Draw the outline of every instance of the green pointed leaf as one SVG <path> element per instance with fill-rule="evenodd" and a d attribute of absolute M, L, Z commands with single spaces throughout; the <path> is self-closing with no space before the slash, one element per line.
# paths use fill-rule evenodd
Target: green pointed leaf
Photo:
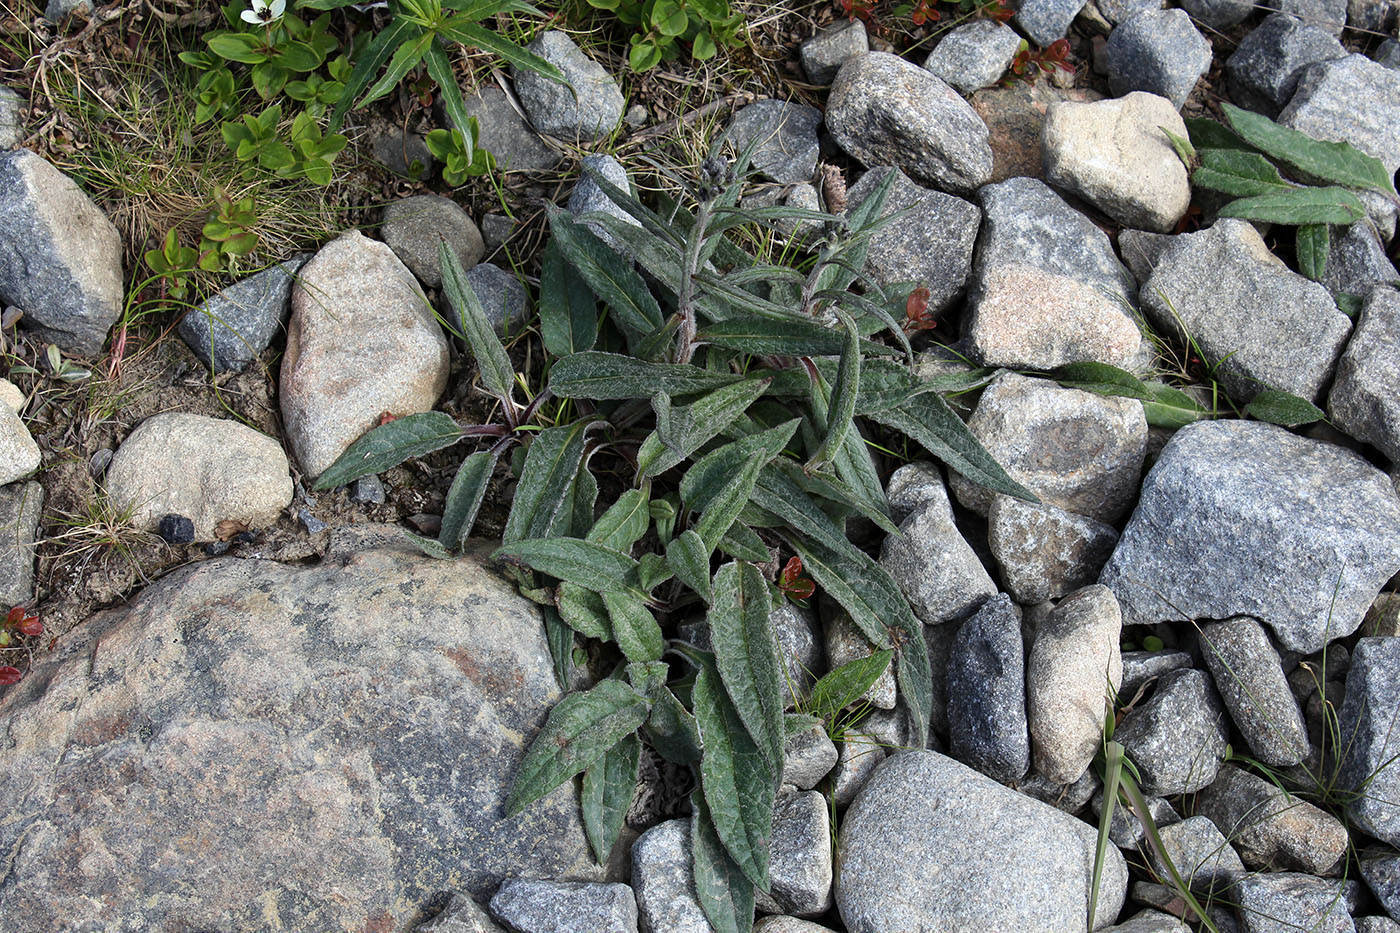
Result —
<path fill-rule="evenodd" d="M 717 835 L 746 878 L 763 890 L 768 890 L 769 856 L 776 775 L 769 765 L 763 752 L 751 738 L 713 669 L 703 668 L 697 676 L 693 693 L 695 714 L 704 752 L 700 763 L 701 785 L 706 802 L 710 808 Z"/>
<path fill-rule="evenodd" d="M 463 437 L 464 433 L 450 416 L 440 412 L 424 412 L 401 417 L 372 429 L 356 441 L 319 476 L 313 488 L 319 490 L 340 486 L 367 475 L 380 473 L 414 457 L 422 456 L 451 445 Z"/>
<path fill-rule="evenodd" d="M 443 547 L 437 540 L 421 536 L 405 531 L 404 533 L 412 544 L 416 546 L 423 554 L 434 559 L 450 561 L 455 560 L 457 555 Z"/>
<path fill-rule="evenodd" d="M 641 746 L 636 734 L 629 734 L 585 770 L 582 783 L 581 808 L 585 831 L 598 863 L 605 865 L 617 839 L 634 795 L 638 778 Z"/>
<path fill-rule="evenodd" d="M 1183 119 L 1188 129 L 1190 141 L 1196 150 L 1211 149 L 1235 149 L 1243 151 L 1251 151 L 1251 147 L 1237 136 L 1225 125 L 1212 119 L 1187 117 Z"/>
<path fill-rule="evenodd" d="M 621 256 L 585 226 L 576 222 L 568 212 L 551 205 L 546 205 L 552 234 L 565 258 L 587 283 L 593 293 L 603 299 L 617 323 L 637 336 L 643 336 L 664 325 L 663 313 L 641 277 Z"/>
<path fill-rule="evenodd" d="M 846 344 L 846 335 L 841 331 L 802 317 L 794 316 L 789 318 L 749 317 L 740 318 L 734 317 L 708 325 L 697 333 L 698 342 L 755 355 L 814 356 L 841 354 Z M 896 348 L 862 339 L 858 344 L 863 352 L 881 355 L 897 355 L 900 351 Z"/>
<path fill-rule="evenodd" d="M 542 538 L 550 534 L 562 509 L 568 502 L 568 493 L 583 460 L 587 422 L 576 422 L 571 424 L 545 429 L 539 432 L 529 447 L 502 538 L 508 544 L 526 538 Z"/>
<path fill-rule="evenodd" d="M 1299 131 L 1283 126 L 1264 116 L 1223 102 L 1222 110 L 1233 130 L 1246 142 L 1267 154 L 1313 177 L 1336 184 L 1395 193 L 1390 174 L 1380 160 L 1361 152 L 1348 143 L 1317 140 Z"/>
<path fill-rule="evenodd" d="M 1151 401 L 1143 400 L 1144 414 L 1149 425 L 1168 428 L 1178 428 L 1197 421 L 1210 418 L 1212 414 L 1200 406 L 1190 395 L 1176 388 L 1159 383 L 1144 383 L 1151 396 Z"/>
<path fill-rule="evenodd" d="M 721 567 L 714 577 L 712 605 L 707 615 L 717 667 L 724 687 L 746 728 L 768 760 L 775 774 L 781 774 L 783 758 L 783 668 L 779 660 L 779 646 L 770 619 L 772 604 L 767 583 L 754 565 L 746 562 L 731 562 Z"/>
<path fill-rule="evenodd" d="M 1365 208 L 1354 194 L 1344 188 L 1336 187 L 1313 188 L 1303 187 L 1284 190 L 1273 193 L 1238 199 L 1219 209 L 1218 216 L 1292 225 L 1321 224 L 1346 225 L 1356 222 L 1365 216 Z"/>
<path fill-rule="evenodd" d="M 867 656 L 852 660 L 831 671 L 818 680 L 811 690 L 809 697 L 802 705 L 803 709 L 823 720 L 829 720 L 842 710 L 859 700 L 884 673 L 893 659 L 893 650 L 884 649 Z"/>
<path fill-rule="evenodd" d="M 1296 248 L 1299 270 L 1304 275 L 1314 281 L 1321 281 L 1325 271 L 1330 251 L 1330 241 L 1329 228 L 1324 224 L 1309 224 L 1298 227 L 1296 234 Z"/>
<path fill-rule="evenodd" d="M 625 656 L 632 662 L 654 661 L 660 659 L 664 646 L 664 637 L 658 624 L 640 592 L 632 591 L 602 591 L 601 596 L 608 611 L 615 640 Z"/>
<path fill-rule="evenodd" d="M 649 702 L 621 681 L 604 680 L 588 691 L 569 694 L 553 707 L 544 727 L 532 743 L 521 764 L 505 807 L 508 818 L 512 817 L 600 759 L 608 750 L 642 725 L 649 712 Z"/>
<path fill-rule="evenodd" d="M 565 516 L 562 510 L 553 532 L 568 537 L 586 536 L 586 532 L 595 525 L 595 513 L 598 490 L 597 480 L 589 470 L 585 459 L 581 464 L 569 491 L 569 510 L 567 524 L 563 520 Z M 627 548 L 619 547 L 615 549 L 627 552 Z"/>
<path fill-rule="evenodd" d="M 648 492 L 642 489 L 632 489 L 626 491 L 597 521 L 586 534 L 588 540 L 626 553 L 645 533 L 650 524 L 649 499 Z"/>
<path fill-rule="evenodd" d="M 708 553 L 712 552 L 737 518 L 752 496 L 760 471 L 769 458 L 766 450 L 760 450 L 751 456 L 725 486 L 706 504 L 694 529 L 703 541 Z"/>
<path fill-rule="evenodd" d="M 720 388 L 702 397 L 689 406 L 669 408 L 669 396 L 658 393 L 668 408 L 664 431 L 659 406 L 656 436 L 662 449 L 643 450 L 639 457 L 639 476 L 657 475 L 677 465 L 693 455 L 701 446 L 721 432 L 748 409 L 765 391 L 769 380 L 760 378 L 747 380 Z"/>
<path fill-rule="evenodd" d="M 440 98 L 448 117 L 448 124 L 454 130 L 462 134 L 463 150 L 469 157 L 477 147 L 476 123 L 470 116 L 451 60 L 439 41 L 431 43 L 425 53 L 425 62 L 429 76 L 438 86 Z"/>
<path fill-rule="evenodd" d="M 520 540 L 500 548 L 492 555 L 494 560 L 508 560 L 600 593 L 638 591 L 637 562 L 622 552 L 577 538 L 556 537 Z"/>
<path fill-rule="evenodd" d="M 545 247 L 542 259 L 539 309 L 541 335 L 546 349 L 557 358 L 592 348 L 597 338 L 598 311 L 595 299 L 585 280 L 565 262 L 557 244 L 552 239 Z"/>
<path fill-rule="evenodd" d="M 693 875 L 697 899 L 714 933 L 751 933 L 755 901 L 753 884 L 729 855 L 718 834 L 710 811 L 701 792 L 697 790 L 691 794 L 692 812 L 690 828 Z"/>
<path fill-rule="evenodd" d="M 1181 162 L 1190 170 L 1193 166 L 1197 153 L 1188 138 L 1184 138 L 1178 134 L 1159 126 L 1160 130 L 1165 134 Z"/>
<path fill-rule="evenodd" d="M 514 68 L 532 71 L 568 87 L 568 82 L 562 73 L 554 64 L 496 33 L 470 22 L 465 22 L 461 16 L 454 16 L 440 27 L 440 33 L 445 37 L 488 51 Z"/>
<path fill-rule="evenodd" d="M 686 765 L 700 761 L 703 753 L 698 726 L 695 719 L 664 683 L 663 677 L 663 684 L 646 692 L 652 700 L 652 708 L 644 727 L 648 744 L 666 760 L 676 764 Z"/>
<path fill-rule="evenodd" d="M 614 641 L 610 616 L 600 594 L 577 584 L 562 581 L 558 588 L 556 598 L 557 609 L 563 621 L 575 631 L 587 637 L 603 641 Z"/>
<path fill-rule="evenodd" d="M 1106 396 L 1114 396 L 1149 400 L 1153 397 L 1143 381 L 1131 373 L 1105 363 L 1086 361 L 1067 365 L 1055 371 L 1054 377 L 1061 385 Z"/>
<path fill-rule="evenodd" d="M 574 670 L 573 653 L 575 643 L 573 630 L 562 620 L 557 611 L 545 605 L 542 612 L 545 622 L 546 637 L 550 648 L 557 683 L 561 689 L 567 691 L 571 684 Z"/>
<path fill-rule="evenodd" d="M 808 461 L 806 469 L 810 470 L 835 458 L 850 431 L 856 407 L 860 381 L 861 357 L 858 332 L 853 321 L 844 313 L 838 312 L 839 317 L 846 329 L 846 340 L 842 350 L 835 383 L 831 390 L 829 408 L 825 413 L 826 431 L 820 446 Z M 815 386 L 815 391 L 821 391 L 821 386 Z"/>
<path fill-rule="evenodd" d="M 696 512 L 703 512 L 715 498 L 732 482 L 735 475 L 757 452 L 765 455 L 766 461 L 778 457 L 791 439 L 802 419 L 793 419 L 779 426 L 752 434 L 715 449 L 702 457 L 690 467 L 680 484 L 680 495 L 687 508 Z"/>
<path fill-rule="evenodd" d="M 435 35 L 431 32 L 425 32 L 415 38 L 405 41 L 396 48 L 389 61 L 385 72 L 354 105 L 357 109 L 362 108 L 386 95 L 401 83 L 409 71 L 416 67 L 426 54 L 428 49 L 435 40 Z"/>
<path fill-rule="evenodd" d="M 328 121 L 328 132 L 338 131 L 345 114 L 362 91 L 395 50 L 422 32 L 422 27 L 404 18 L 396 18 L 388 26 L 376 33 L 356 59 L 354 67 L 344 84 L 344 90 Z"/>
<path fill-rule="evenodd" d="M 1245 406 L 1245 414 L 1266 422 L 1287 427 L 1294 427 L 1315 422 L 1324 418 L 1326 413 L 1305 399 L 1280 390 L 1262 390 Z"/>
<path fill-rule="evenodd" d="M 1260 154 L 1233 149 L 1201 149 L 1201 165 L 1191 176 L 1192 184 L 1236 196 L 1255 196 L 1293 188 L 1279 174 L 1275 166 Z"/>
<path fill-rule="evenodd" d="M 577 352 L 558 361 L 550 370 L 549 388 L 554 395 L 563 398 L 585 398 L 599 400 L 649 398 L 664 391 L 673 397 L 706 392 L 741 381 L 744 377 L 728 373 L 713 372 L 689 365 L 642 361 L 626 355 L 596 351 Z"/>
<path fill-rule="evenodd" d="M 447 495 L 438 540 L 446 548 L 453 551 L 460 551 L 473 527 L 497 461 L 497 456 L 489 450 L 475 452 L 465 459 L 459 468 Z"/>
<path fill-rule="evenodd" d="M 712 599 L 710 575 L 710 551 L 699 534 L 693 529 L 688 529 L 673 539 L 666 545 L 666 562 L 677 578 L 694 591 L 708 604 Z"/>
<path fill-rule="evenodd" d="M 666 557 L 655 553 L 645 553 L 639 559 L 639 575 L 642 590 L 649 593 L 657 586 L 674 576 L 674 572 L 668 563 Z"/>
<path fill-rule="evenodd" d="M 765 563 L 773 557 L 761 537 L 749 527 L 740 521 L 736 521 L 719 541 L 718 550 L 734 558 L 760 563 Z"/>
<path fill-rule="evenodd" d="M 444 291 L 457 314 L 457 321 L 478 365 L 483 384 L 503 405 L 510 406 L 514 379 L 514 369 L 506 352 L 495 332 L 478 297 L 469 283 L 457 257 L 444 240 L 440 245 L 439 257 Z"/>

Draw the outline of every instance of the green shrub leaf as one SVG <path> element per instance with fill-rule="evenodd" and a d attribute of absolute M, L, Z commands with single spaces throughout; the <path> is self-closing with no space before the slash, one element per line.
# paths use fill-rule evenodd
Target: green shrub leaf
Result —
<path fill-rule="evenodd" d="M 659 393 L 652 401 L 657 414 L 656 441 L 649 437 L 638 457 L 638 472 L 640 476 L 655 476 L 677 465 L 694 454 L 700 447 L 727 427 L 748 409 L 764 392 L 769 379 L 749 379 L 720 388 L 702 397 L 689 406 L 671 407 L 669 394 Z"/>
<path fill-rule="evenodd" d="M 835 383 L 831 390 L 830 403 L 826 416 L 827 428 L 821 444 L 808 461 L 807 470 L 830 461 L 836 457 L 851 429 L 859 392 L 861 363 L 860 337 L 854 323 L 845 313 L 837 312 L 846 330 L 846 338 L 842 349 Z M 821 386 L 814 386 L 815 391 L 821 392 Z"/>
<path fill-rule="evenodd" d="M 692 812 L 690 828 L 696 897 L 714 933 L 751 933 L 755 900 L 753 884 L 729 855 L 720 838 L 703 794 L 697 790 L 691 794 Z"/>
<path fill-rule="evenodd" d="M 1322 224 L 1345 225 L 1353 223 L 1365 216 L 1365 208 L 1352 192 L 1340 187 L 1301 187 L 1235 200 L 1219 209 L 1218 216 L 1292 225 Z"/>
<path fill-rule="evenodd" d="M 540 431 L 529 447 L 502 538 L 504 543 L 509 544 L 522 539 L 547 537 L 554 529 L 557 518 L 569 503 L 567 494 L 583 460 L 587 423 L 581 422 L 550 428 Z"/>
<path fill-rule="evenodd" d="M 438 540 L 445 547 L 453 551 L 460 551 L 473 527 L 498 458 L 490 451 L 478 451 L 467 457 L 458 469 L 447 495 Z"/>
<path fill-rule="evenodd" d="M 629 734 L 585 770 L 582 783 L 581 808 L 585 831 L 598 863 L 605 864 L 617 839 L 635 792 L 639 771 L 641 746 L 636 734 Z"/>
<path fill-rule="evenodd" d="M 566 261 L 572 265 L 587 283 L 593 293 L 603 299 L 616 321 L 636 336 L 643 336 L 662 326 L 665 321 L 661 309 L 639 274 L 609 246 L 585 226 L 577 223 L 567 211 L 548 204 L 548 214 L 553 237 Z"/>
<path fill-rule="evenodd" d="M 1257 153 L 1231 149 L 1208 149 L 1200 151 L 1201 165 L 1192 176 L 1192 184 L 1236 196 L 1249 196 L 1262 195 L 1281 190 L 1289 190 L 1292 186 L 1282 178 L 1273 164 Z"/>
<path fill-rule="evenodd" d="M 466 279 L 460 261 L 444 240 L 440 245 L 439 258 L 444 291 L 457 315 L 457 321 L 477 363 L 483 384 L 504 405 L 510 408 L 514 379 L 514 369 L 506 352 L 495 332 L 479 299 Z"/>
<path fill-rule="evenodd" d="M 1324 224 L 1309 224 L 1298 227 L 1296 234 L 1296 250 L 1300 273 L 1314 281 L 1321 281 L 1329 258 L 1330 246 L 1329 228 Z"/>
<path fill-rule="evenodd" d="M 642 361 L 626 355 L 596 351 L 577 352 L 558 361 L 550 370 L 549 388 L 554 395 L 563 398 L 585 398 L 599 400 L 649 398 L 664 391 L 673 397 L 710 391 L 740 381 L 745 378 L 734 374 L 709 371 L 696 366 Z"/>
<path fill-rule="evenodd" d="M 1283 126 L 1264 116 L 1223 102 L 1222 110 L 1233 130 L 1246 142 L 1268 155 L 1313 177 L 1336 184 L 1395 193 L 1390 174 L 1380 160 L 1361 152 L 1348 143 L 1319 140 L 1293 129 Z"/>
<path fill-rule="evenodd" d="M 569 694 L 553 707 L 544 727 L 532 743 L 523 760 L 506 803 L 507 817 L 514 816 L 567 780 L 590 766 L 646 720 L 650 705 L 646 699 L 619 680 L 604 680 L 588 691 Z"/>
<path fill-rule="evenodd" d="M 1326 413 L 1307 400 L 1283 391 L 1269 389 L 1258 392 L 1245 408 L 1245 413 L 1259 420 L 1287 427 L 1292 427 L 1315 422 L 1324 418 Z"/>
<path fill-rule="evenodd" d="M 710 551 L 699 534 L 693 529 L 686 530 L 666 544 L 666 562 L 677 578 L 692 589 L 709 605 L 712 598 L 710 575 Z"/>
<path fill-rule="evenodd" d="M 714 577 L 712 604 L 707 617 L 718 671 L 725 689 L 750 735 L 757 743 L 775 773 L 781 773 L 783 758 L 783 674 L 776 635 L 770 622 L 771 602 L 768 586 L 757 567 L 747 562 L 731 562 L 721 567 Z"/>
<path fill-rule="evenodd" d="M 319 476 L 313 488 L 319 490 L 336 487 L 367 475 L 380 473 L 416 456 L 422 456 L 451 445 L 463 437 L 464 433 L 450 416 L 440 412 L 424 412 L 401 417 L 372 429 L 356 441 Z"/>
<path fill-rule="evenodd" d="M 622 591 L 604 590 L 601 595 L 609 614 L 614 638 L 625 656 L 632 662 L 658 661 L 664 648 L 664 637 L 658 624 L 639 591 Z"/>
<path fill-rule="evenodd" d="M 649 497 L 647 491 L 640 489 L 630 489 L 623 493 L 613 505 L 608 508 L 587 533 L 587 540 L 626 553 L 645 533 L 650 524 Z"/>
<path fill-rule="evenodd" d="M 884 649 L 868 656 L 851 660 L 823 676 L 813 687 L 803 708 L 820 719 L 829 720 L 843 709 L 858 701 L 883 674 L 890 664 L 894 654 L 891 649 Z"/>
<path fill-rule="evenodd" d="M 546 350 L 557 357 L 565 357 L 573 353 L 591 349 L 597 338 L 598 311 L 595 299 L 585 280 L 565 262 L 557 244 L 552 239 L 544 248 L 540 281 L 540 295 L 539 308 L 541 334 Z"/>
<path fill-rule="evenodd" d="M 645 735 L 652 748 L 666 760 L 676 764 L 685 765 L 700 761 L 703 754 L 698 726 L 695 719 L 670 689 L 663 685 L 648 691 L 652 701 L 651 711 L 644 726 Z"/>
<path fill-rule="evenodd" d="M 771 559 L 771 554 L 760 536 L 744 523 L 736 520 L 718 542 L 718 550 L 734 558 L 760 563 L 764 563 Z"/>
<path fill-rule="evenodd" d="M 635 591 L 640 589 L 636 561 L 622 552 L 578 538 L 555 537 L 520 540 L 500 548 L 492 555 L 495 560 L 508 560 L 600 593 Z"/>

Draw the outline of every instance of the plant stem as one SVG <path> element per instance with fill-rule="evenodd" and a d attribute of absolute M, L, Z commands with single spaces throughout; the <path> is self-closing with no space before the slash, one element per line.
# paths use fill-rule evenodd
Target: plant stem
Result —
<path fill-rule="evenodd" d="M 693 357 L 695 340 L 697 330 L 694 294 L 694 279 L 698 271 L 700 254 L 705 238 L 705 231 L 711 218 L 713 201 L 709 198 L 702 198 L 700 202 L 687 244 L 680 293 L 678 297 L 678 309 L 681 319 L 679 338 L 675 362 L 682 364 L 689 363 Z"/>

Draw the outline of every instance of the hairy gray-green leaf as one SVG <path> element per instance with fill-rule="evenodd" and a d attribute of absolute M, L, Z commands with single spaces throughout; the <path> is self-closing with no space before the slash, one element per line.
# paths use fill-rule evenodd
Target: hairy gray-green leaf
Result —
<path fill-rule="evenodd" d="M 1396 193 L 1389 173 L 1380 160 L 1361 152 L 1348 143 L 1317 140 L 1299 131 L 1283 126 L 1265 116 L 1222 102 L 1222 110 L 1231 127 L 1244 141 L 1271 156 L 1309 175 L 1335 184 L 1372 189 L 1392 194 Z"/>
<path fill-rule="evenodd" d="M 703 753 L 700 736 L 696 720 L 669 688 L 663 685 L 647 692 L 653 701 L 651 711 L 643 728 L 649 743 L 664 759 L 673 763 L 684 765 L 700 761 Z"/>
<path fill-rule="evenodd" d="M 1326 413 L 1305 399 L 1280 390 L 1262 390 L 1245 407 L 1245 413 L 1259 420 L 1287 427 L 1294 427 L 1323 419 Z"/>
<path fill-rule="evenodd" d="M 506 406 L 513 405 L 511 398 L 514 381 L 514 370 L 509 358 L 494 330 L 478 297 L 465 277 L 465 273 L 455 253 L 444 240 L 440 245 L 439 256 L 444 291 L 457 315 L 457 322 L 477 362 L 483 385 Z"/>
<path fill-rule="evenodd" d="M 701 668 L 693 692 L 695 715 L 704 750 L 700 763 L 701 787 L 712 815 L 717 835 L 744 875 L 760 889 L 768 890 L 769 856 L 776 775 L 768 763 L 763 752 L 752 739 L 718 679 L 718 674 L 712 668 Z"/>
<path fill-rule="evenodd" d="M 698 332 L 696 341 L 756 355 L 811 356 L 841 354 L 846 344 L 846 336 L 840 331 L 813 321 L 798 318 L 778 319 L 763 317 L 730 318 L 711 324 Z M 884 355 L 898 354 L 900 350 L 862 338 L 857 344 L 863 352 Z"/>
<path fill-rule="evenodd" d="M 622 552 L 583 539 L 557 537 L 520 540 L 499 548 L 492 556 L 497 560 L 508 560 L 600 593 L 613 592 L 640 591 L 637 561 Z"/>
<path fill-rule="evenodd" d="M 724 687 L 749 733 L 769 760 L 775 774 L 781 774 L 783 758 L 783 674 L 776 635 L 770 622 L 771 600 L 767 583 L 754 565 L 746 562 L 731 562 L 721 567 L 714 577 L 712 605 L 707 615 L 717 667 Z"/>
<path fill-rule="evenodd" d="M 563 620 L 574 630 L 585 636 L 602 641 L 613 641 L 611 621 L 607 609 L 600 594 L 577 584 L 562 582 L 557 590 L 556 603 L 558 611 Z"/>
<path fill-rule="evenodd" d="M 636 734 L 629 734 L 585 770 L 582 783 L 581 808 L 585 831 L 598 863 L 605 865 L 617 839 L 635 792 L 639 770 L 641 746 Z"/>
<path fill-rule="evenodd" d="M 648 701 L 621 681 L 605 679 L 588 691 L 569 694 L 553 707 L 545 724 L 525 755 L 506 803 L 507 817 L 513 816 L 595 762 L 626 736 L 634 732 L 647 718 L 650 707 Z"/>
<path fill-rule="evenodd" d="M 555 609 L 545 606 L 542 611 L 545 622 L 546 637 L 550 648 L 556 680 L 561 690 L 567 691 L 571 685 L 574 667 L 573 657 L 574 641 L 574 630 L 565 623 Z"/>
<path fill-rule="evenodd" d="M 686 529 L 682 534 L 672 539 L 666 546 L 666 560 L 668 565 L 682 583 L 690 587 L 708 604 L 712 597 L 709 572 L 710 558 L 710 551 L 701 537 L 694 529 Z"/>
<path fill-rule="evenodd" d="M 826 432 L 820 445 L 806 465 L 809 470 L 834 459 L 850 431 L 858 397 L 861 363 L 861 354 L 858 331 L 850 317 L 842 312 L 837 313 L 846 331 L 846 338 L 842 349 L 835 383 L 831 388 L 829 408 L 826 413 Z M 823 389 L 819 384 L 813 387 L 819 393 Z"/>
<path fill-rule="evenodd" d="M 1055 371 L 1054 378 L 1064 386 L 1107 396 L 1118 396 L 1150 401 L 1152 395 L 1141 379 L 1125 370 L 1104 363 L 1085 361 L 1067 365 Z"/>
<path fill-rule="evenodd" d="M 829 719 L 846 707 L 858 701 L 881 676 L 890 665 L 894 652 L 890 649 L 884 649 L 867 656 L 854 659 L 829 672 L 817 681 L 803 707 L 813 715 L 824 720 Z"/>
<path fill-rule="evenodd" d="M 438 540 L 448 550 L 459 551 L 470 534 L 493 472 L 497 458 L 491 450 L 475 452 L 465 459 L 457 471 L 446 498 Z"/>
<path fill-rule="evenodd" d="M 639 475 L 657 475 L 675 466 L 691 456 L 704 444 L 718 434 L 742 414 L 766 389 L 768 379 L 748 379 L 742 382 L 722 387 L 698 399 L 691 406 L 669 407 L 669 396 L 658 392 L 658 401 L 653 401 L 659 418 L 655 436 L 665 449 L 648 452 L 645 447 L 639 457 Z M 664 406 L 667 413 L 664 431 L 661 414 Z"/>
<path fill-rule="evenodd" d="M 691 794 L 692 814 L 690 827 L 693 876 L 697 899 L 714 933 L 751 933 L 755 900 L 753 885 L 736 862 L 730 857 L 719 836 L 703 794 L 698 789 Z"/>
<path fill-rule="evenodd" d="M 640 593 L 631 591 L 602 591 L 601 596 L 608 611 L 615 640 L 625 656 L 632 662 L 654 661 L 659 659 L 664 649 L 664 637 L 659 626 Z"/>
<path fill-rule="evenodd" d="M 1257 196 L 1293 187 L 1281 177 L 1273 164 L 1257 153 L 1231 149 L 1207 149 L 1200 152 L 1201 164 L 1191 178 L 1193 184 L 1235 196 Z"/>
<path fill-rule="evenodd" d="M 1207 118 L 1185 117 L 1184 121 L 1188 130 L 1190 141 L 1197 150 L 1208 149 L 1235 149 L 1243 151 L 1252 151 L 1251 147 L 1220 122 Z"/>
<path fill-rule="evenodd" d="M 609 507 L 586 534 L 588 540 L 626 553 L 645 533 L 650 524 L 649 493 L 642 489 L 630 489 L 623 493 L 613 505 Z"/>
<path fill-rule="evenodd" d="M 552 239 L 545 247 L 542 259 L 539 309 L 541 334 L 546 350 L 558 358 L 593 348 L 597 336 L 598 313 L 595 299 L 585 280 L 565 262 L 557 244 Z"/>
<path fill-rule="evenodd" d="M 464 433 L 452 418 L 441 412 L 430 411 L 400 417 L 372 429 L 356 441 L 319 476 L 313 488 L 319 490 L 342 485 L 367 475 L 380 473 L 416 456 L 422 456 L 453 444 L 463 437 Z"/>
<path fill-rule="evenodd" d="M 571 424 L 544 429 L 538 433 L 528 450 L 502 538 L 508 544 L 527 538 L 541 538 L 549 534 L 561 509 L 568 503 L 568 493 L 581 464 L 584 453 L 587 423 L 576 422 Z"/>
<path fill-rule="evenodd" d="M 415 545 L 423 554 L 434 559 L 451 561 L 456 559 L 457 555 L 443 546 L 435 539 L 424 537 L 407 531 L 403 532 L 411 543 Z"/>
<path fill-rule="evenodd" d="M 1160 383 L 1143 383 L 1151 396 L 1151 401 L 1144 400 L 1143 405 L 1145 417 L 1149 425 L 1168 428 L 1178 428 L 1197 421 L 1211 418 L 1211 413 L 1202 407 L 1193 397 L 1179 389 Z"/>
<path fill-rule="evenodd" d="M 766 450 L 760 450 L 750 455 L 727 484 L 706 504 L 695 527 L 708 552 L 712 552 L 749 500 L 760 472 L 769 458 Z"/>
<path fill-rule="evenodd" d="M 734 476 L 755 453 L 762 452 L 768 461 L 780 455 L 793 436 L 802 419 L 792 419 L 779 426 L 752 434 L 717 448 L 703 456 L 690 467 L 680 483 L 680 496 L 691 511 L 703 511 L 718 494 L 732 481 Z"/>
<path fill-rule="evenodd" d="M 642 591 L 649 592 L 662 583 L 674 576 L 674 572 L 663 555 L 654 553 L 645 553 L 639 559 L 639 575 Z"/>
<path fill-rule="evenodd" d="M 569 213 L 552 205 L 546 205 L 552 234 L 565 258 L 581 275 L 595 295 L 603 299 L 615 321 L 638 338 L 650 332 L 664 324 L 664 315 L 641 276 L 609 246 L 583 225 L 577 224 Z"/>
<path fill-rule="evenodd" d="M 1365 208 L 1353 193 L 1342 187 L 1300 187 L 1234 200 L 1220 209 L 1217 216 L 1291 225 L 1324 224 L 1345 225 L 1353 223 L 1365 216 Z"/>
<path fill-rule="evenodd" d="M 569 514 L 565 516 L 562 509 L 551 529 L 551 533 L 569 537 L 586 536 L 587 531 L 594 525 L 598 488 L 597 480 L 589 470 L 585 459 L 580 466 L 569 489 Z"/>
<path fill-rule="evenodd" d="M 740 375 L 707 371 L 697 366 L 642 361 L 625 355 L 595 351 L 587 351 L 570 355 L 557 362 L 550 370 L 549 389 L 558 397 L 603 400 L 650 398 L 661 391 L 676 396 L 707 392 L 743 380 Z"/>
<path fill-rule="evenodd" d="M 734 558 L 762 563 L 766 563 L 772 556 L 762 538 L 748 526 L 736 520 L 721 538 L 717 549 Z"/>
<path fill-rule="evenodd" d="M 1330 250 L 1329 227 L 1324 224 L 1306 224 L 1298 227 L 1296 234 L 1296 250 L 1300 273 L 1314 281 L 1321 281 L 1326 268 Z"/>

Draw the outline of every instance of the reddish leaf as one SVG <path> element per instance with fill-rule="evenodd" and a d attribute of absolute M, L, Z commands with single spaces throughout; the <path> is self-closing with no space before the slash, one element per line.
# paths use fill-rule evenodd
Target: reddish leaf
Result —
<path fill-rule="evenodd" d="M 17 683 L 21 678 L 21 673 L 17 668 L 10 666 L 0 666 L 0 685 L 9 685 Z"/>
<path fill-rule="evenodd" d="M 811 597 L 815 590 L 815 582 L 808 578 L 801 578 L 782 588 L 787 595 L 791 598 L 799 600 L 804 600 Z"/>
<path fill-rule="evenodd" d="M 780 579 L 780 586 L 785 587 L 791 586 L 795 580 L 801 576 L 803 569 L 801 558 L 798 556 L 793 556 L 786 564 L 782 571 Z"/>
<path fill-rule="evenodd" d="M 42 634 L 44 630 L 43 624 L 35 616 L 24 620 L 20 623 L 19 628 L 20 632 L 28 636 L 37 636 Z"/>

